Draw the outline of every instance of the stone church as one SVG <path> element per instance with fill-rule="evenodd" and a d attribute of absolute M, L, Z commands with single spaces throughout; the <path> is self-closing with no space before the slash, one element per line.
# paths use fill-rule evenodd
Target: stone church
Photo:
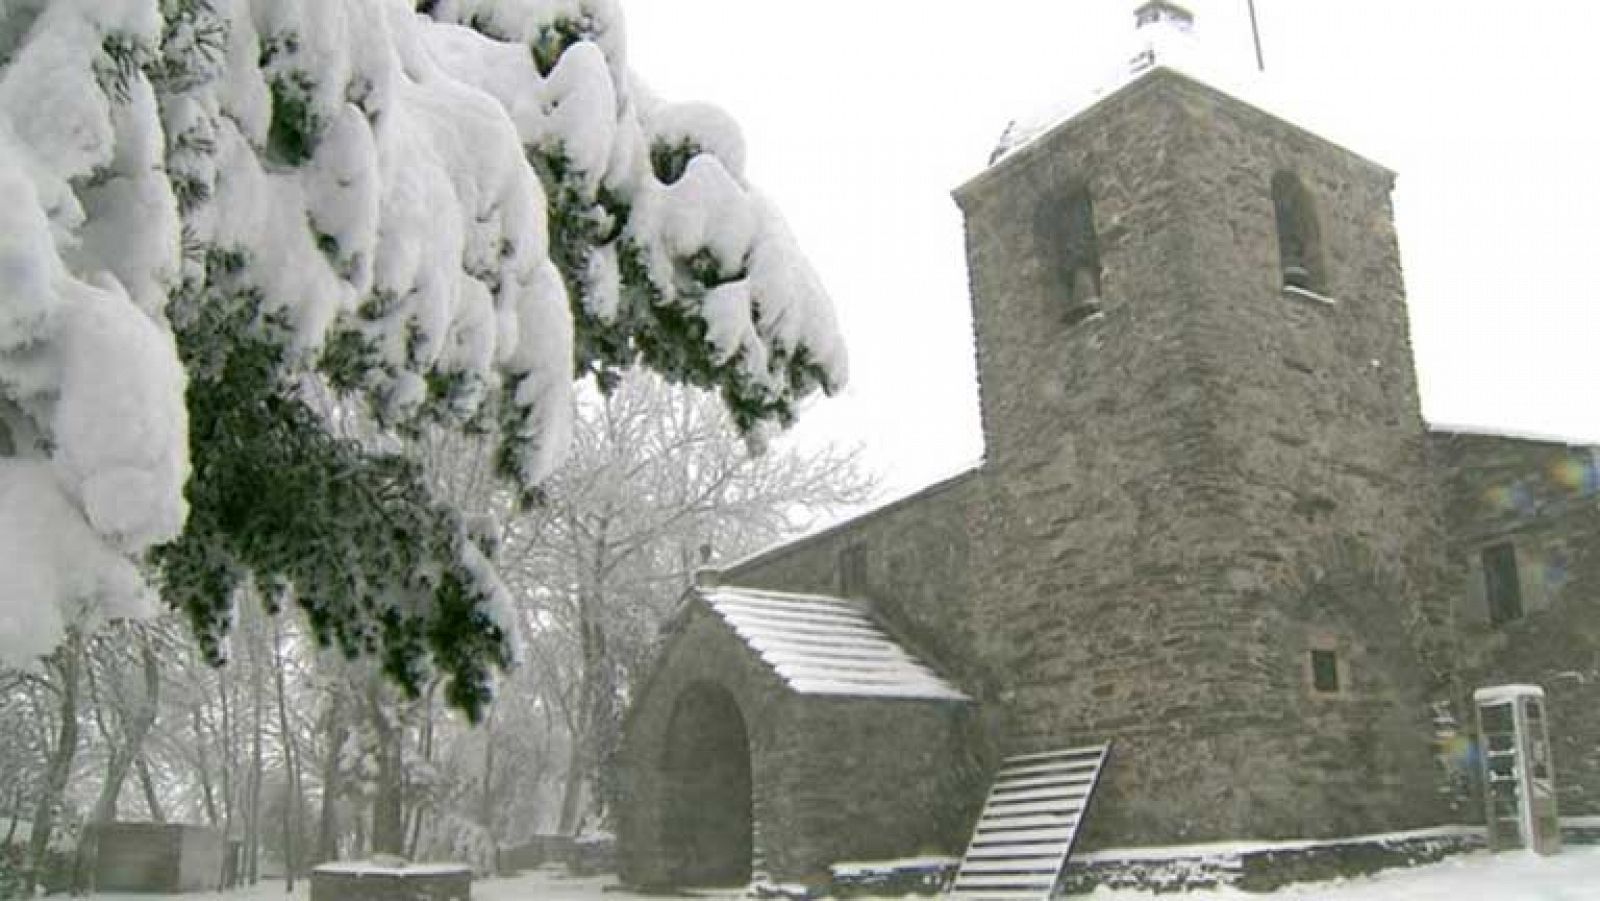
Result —
<path fill-rule="evenodd" d="M 1090 848 L 1356 836 L 1483 819 L 1478 806 L 1451 804 L 1449 733 L 1469 728 L 1474 687 L 1516 681 L 1545 687 L 1562 813 L 1600 815 L 1600 458 L 1590 446 L 1433 429 L 1420 414 L 1391 198 L 1393 172 L 1154 57 L 1087 107 L 1001 155 L 954 193 L 965 222 L 986 459 L 978 467 L 846 523 L 704 576 L 665 629 L 657 668 L 635 697 L 625 728 L 619 832 L 624 880 L 637 884 L 706 884 L 815 877 L 834 862 L 959 853 L 1000 758 L 1096 741 L 1115 744 L 1080 844 Z M 1156 0 L 1139 8 L 1142 25 L 1187 27 L 1178 4 Z"/>

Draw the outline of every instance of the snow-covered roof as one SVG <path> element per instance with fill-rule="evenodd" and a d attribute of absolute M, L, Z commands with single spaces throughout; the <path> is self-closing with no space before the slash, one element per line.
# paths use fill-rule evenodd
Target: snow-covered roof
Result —
<path fill-rule="evenodd" d="M 892 512 L 910 504 L 921 503 L 927 498 L 941 493 L 977 475 L 985 465 L 984 459 L 980 457 L 961 464 L 925 485 L 885 499 L 874 499 L 870 508 L 847 514 L 838 520 L 824 523 L 812 530 L 791 538 L 784 539 L 723 565 L 720 571 L 737 575 L 742 569 L 768 562 L 815 540 L 856 528 L 869 519 Z"/>
<path fill-rule="evenodd" d="M 797 694 L 966 701 L 970 699 L 906 651 L 877 625 L 867 607 L 856 602 L 824 596 L 727 587 L 697 588 L 698 596 Z"/>
<path fill-rule="evenodd" d="M 1574 436 L 1501 426 L 1456 423 L 1430 422 L 1426 426 L 1430 432 L 1437 435 L 1461 435 L 1496 438 L 1554 444 L 1562 444 L 1572 447 L 1600 447 L 1600 440 L 1579 438 Z"/>

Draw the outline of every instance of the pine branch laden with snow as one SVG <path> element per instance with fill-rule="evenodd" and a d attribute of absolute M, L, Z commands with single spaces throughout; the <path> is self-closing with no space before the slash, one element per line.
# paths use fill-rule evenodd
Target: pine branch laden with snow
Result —
<path fill-rule="evenodd" d="M 323 640 L 378 654 L 404 688 L 439 670 L 454 680 L 453 701 L 475 709 L 507 647 L 507 629 L 488 613 L 500 583 L 453 512 L 431 501 L 416 467 L 331 436 L 305 392 L 316 381 L 358 398 L 383 427 L 406 431 L 428 422 L 495 432 L 504 474 L 531 488 L 553 471 L 570 439 L 574 374 L 598 374 L 604 383 L 635 362 L 720 393 L 741 429 L 791 421 L 799 397 L 843 384 L 846 362 L 827 299 L 779 217 L 745 181 L 739 130 L 716 110 L 653 99 L 628 70 L 621 11 L 611 0 L 26 0 L 0 4 L 0 455 L 0 660 L 21 661 L 49 651 L 69 621 L 145 613 L 153 606 L 138 560 L 160 544 L 167 600 L 185 608 L 213 654 L 221 656 L 234 587 L 249 574 L 294 596 Z"/>

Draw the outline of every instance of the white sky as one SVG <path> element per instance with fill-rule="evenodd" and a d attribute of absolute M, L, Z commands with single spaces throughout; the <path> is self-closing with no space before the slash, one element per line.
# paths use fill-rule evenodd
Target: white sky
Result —
<path fill-rule="evenodd" d="M 948 191 L 980 170 L 1004 126 L 1096 84 L 1131 40 L 1133 0 L 626 0 L 631 61 L 663 98 L 716 102 L 742 123 L 748 146 L 748 174 L 782 209 L 834 299 L 851 354 L 852 383 L 839 397 L 816 402 L 804 413 L 795 441 L 864 443 L 871 464 L 886 474 L 886 496 L 902 494 L 964 467 L 982 455 L 961 220 Z M 1268 73 L 1317 114 L 1313 127 L 1400 173 L 1395 198 L 1424 412 L 1430 421 L 1550 433 L 1600 443 L 1600 274 L 1581 264 L 1600 248 L 1600 4 L 1584 0 L 1257 0 Z M 1245 0 L 1191 0 L 1201 38 L 1213 51 L 1253 63 Z"/>

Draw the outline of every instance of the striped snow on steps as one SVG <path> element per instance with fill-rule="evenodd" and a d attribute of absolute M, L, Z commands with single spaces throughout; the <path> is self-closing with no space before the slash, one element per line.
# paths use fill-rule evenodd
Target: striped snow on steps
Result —
<path fill-rule="evenodd" d="M 1052 893 L 1069 858 L 1082 819 L 1111 747 L 1107 744 L 1008 758 L 1000 767 L 948 896 L 966 901 L 1043 901 Z"/>
<path fill-rule="evenodd" d="M 700 598 L 792 689 L 799 694 L 965 701 L 969 698 L 915 658 L 883 631 L 863 604 L 824 596 L 720 586 L 697 588 Z"/>

